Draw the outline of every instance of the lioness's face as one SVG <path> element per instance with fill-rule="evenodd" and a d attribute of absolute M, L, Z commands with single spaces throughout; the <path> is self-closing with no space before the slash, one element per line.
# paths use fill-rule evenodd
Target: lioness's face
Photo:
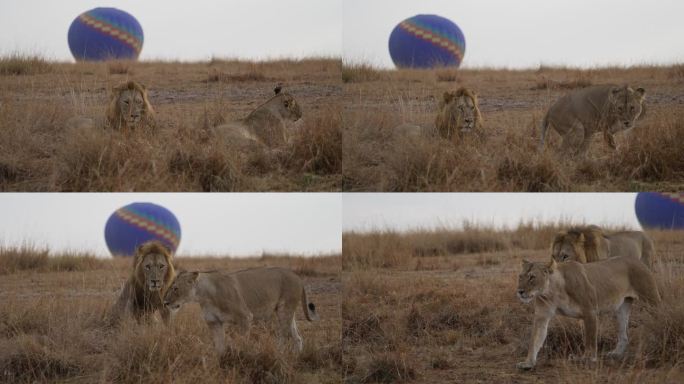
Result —
<path fill-rule="evenodd" d="M 519 277 L 517 291 L 518 298 L 524 303 L 529 303 L 536 297 L 545 291 L 548 286 L 548 280 L 551 269 L 549 264 L 541 263 L 531 263 L 523 260 L 523 270 Z"/>
<path fill-rule="evenodd" d="M 455 126 L 458 127 L 459 131 L 464 133 L 469 132 L 475 128 L 476 116 L 476 107 L 474 101 L 469 97 L 464 95 L 459 97 L 454 97 L 445 104 L 445 107 L 451 119 L 456 119 L 451 124 L 455 123 Z"/>
<path fill-rule="evenodd" d="M 142 93 L 136 89 L 126 89 L 121 91 L 118 101 L 118 107 L 121 113 L 122 119 L 129 125 L 134 125 L 140 122 L 145 112 L 145 105 Z"/>
<path fill-rule="evenodd" d="M 554 243 L 552 247 L 552 258 L 557 262 L 575 261 L 580 262 L 580 259 L 577 253 L 576 248 L 571 241 L 561 240 Z"/>
<path fill-rule="evenodd" d="M 173 311 L 179 310 L 181 306 L 191 300 L 197 277 L 196 273 L 184 272 L 180 272 L 175 279 L 173 283 L 165 295 L 164 300 L 164 305 L 168 308 Z"/>
<path fill-rule="evenodd" d="M 145 283 L 150 291 L 159 291 L 164 284 L 169 266 L 164 255 L 157 253 L 150 253 L 145 256 L 141 264 L 142 270 L 145 277 Z"/>
<path fill-rule="evenodd" d="M 286 119 L 290 120 L 294 122 L 298 120 L 302 117 L 302 113 L 300 107 L 296 101 L 291 95 L 287 94 L 283 94 L 281 100 L 281 116 Z"/>
<path fill-rule="evenodd" d="M 613 133 L 620 130 L 631 129 L 641 114 L 643 109 L 643 104 L 645 92 L 644 88 L 638 88 L 634 90 L 628 87 L 612 88 L 611 95 L 611 99 L 614 105 L 614 109 L 617 119 L 616 125 L 610 128 Z"/>

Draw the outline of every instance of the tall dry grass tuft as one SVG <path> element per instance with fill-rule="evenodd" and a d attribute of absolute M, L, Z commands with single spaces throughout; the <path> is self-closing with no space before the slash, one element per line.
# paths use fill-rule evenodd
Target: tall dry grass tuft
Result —
<path fill-rule="evenodd" d="M 342 67 L 342 80 L 344 83 L 367 82 L 380 80 L 384 78 L 382 71 L 368 64 L 361 63 L 357 64 L 353 63 L 344 63 Z"/>
<path fill-rule="evenodd" d="M 0 76 L 25 75 L 36 75 L 49 73 L 53 71 L 53 67 L 48 60 L 40 56 L 27 54 L 14 53 L 9 55 L 0 57 Z"/>
<path fill-rule="evenodd" d="M 342 172 L 342 117 L 339 109 L 329 109 L 312 119 L 306 119 L 301 129 L 297 130 L 291 145 L 291 154 L 287 160 L 287 165 L 294 170 L 298 169 L 317 174 L 334 174 Z"/>
<path fill-rule="evenodd" d="M 66 253 L 51 255 L 48 249 L 43 249 L 30 245 L 26 245 L 21 247 L 12 247 L 0 248 L 0 275 L 16 273 L 22 271 L 52 272 L 73 271 L 82 271 L 106 268 L 106 262 L 92 255 L 73 253 Z"/>

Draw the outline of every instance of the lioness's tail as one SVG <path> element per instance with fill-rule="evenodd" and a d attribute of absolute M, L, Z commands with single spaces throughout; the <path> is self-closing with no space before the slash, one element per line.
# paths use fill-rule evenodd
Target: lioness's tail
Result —
<path fill-rule="evenodd" d="M 306 291 L 304 287 L 302 287 L 302 306 L 305 316 L 306 317 L 308 321 L 315 321 L 319 319 L 318 315 L 316 312 L 316 308 L 314 304 L 310 302 L 308 302 Z"/>
<path fill-rule="evenodd" d="M 544 144 L 546 133 L 548 129 L 549 122 L 548 121 L 548 112 L 544 117 L 542 121 L 541 127 L 540 138 L 539 147 L 539 151 L 542 151 L 544 148 Z"/>
<path fill-rule="evenodd" d="M 651 305 L 656 305 L 660 303 L 661 299 L 654 276 L 646 266 L 642 263 L 640 261 L 634 260 L 629 271 L 629 276 L 630 282 L 640 299 Z"/>

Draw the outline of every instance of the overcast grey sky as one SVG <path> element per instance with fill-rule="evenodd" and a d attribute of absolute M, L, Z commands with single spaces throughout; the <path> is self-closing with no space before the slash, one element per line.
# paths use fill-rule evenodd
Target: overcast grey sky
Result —
<path fill-rule="evenodd" d="M 78 250 L 91 251 L 103 256 L 109 255 L 104 239 L 104 226 L 110 215 L 117 209 L 132 202 L 152 202 L 163 206 L 174 212 L 180 223 L 183 236 L 177 253 L 186 255 L 207 254 L 239 256 L 259 254 L 263 251 L 308 254 L 341 252 L 341 195 L 333 193 L 240 193 L 218 194 L 178 193 L 145 194 L 141 193 L 89 193 L 85 194 L 49 193 L 45 194 L 23 193 L 2 193 L 0 199 L 0 245 L 19 245 L 25 241 L 40 246 L 47 246 L 52 250 Z"/>
<path fill-rule="evenodd" d="M 610 224 L 631 227 L 639 230 L 640 226 L 634 212 L 636 194 L 632 193 L 400 193 L 390 194 L 346 193 L 343 197 L 343 231 L 365 231 L 381 229 L 407 230 L 421 228 L 450 227 L 459 228 L 464 221 L 496 227 L 514 227 L 521 222 L 556 222 L 561 220 L 579 224 L 583 223 L 602 225 Z"/>
<path fill-rule="evenodd" d="M 684 0 L 559 0 L 555 1 L 541 0 L 372 0 L 343 0 L 343 58 L 347 61 L 368 63 L 393 69 L 388 50 L 388 38 L 395 25 L 406 18 L 419 14 L 436 14 L 451 19 L 462 29 L 466 40 L 466 52 L 462 66 L 467 67 L 487 66 L 516 68 L 536 67 L 541 64 L 589 67 L 611 65 L 660 64 L 684 61 L 684 45 L 681 40 L 684 35 Z"/>
<path fill-rule="evenodd" d="M 67 41 L 67 32 L 71 23 L 80 13 L 96 7 L 115 7 L 132 14 L 143 27 L 145 40 L 140 60 L 161 59 L 208 60 L 211 56 L 250 59 L 260 59 L 284 57 L 300 58 L 310 56 L 341 56 L 342 13 L 342 0 L 204 0 L 182 1 L 178 0 L 150 1 L 122 0 L 114 1 L 80 0 L 57 1 L 47 0 L 0 0 L 0 53 L 18 51 L 44 55 L 51 58 L 62 60 L 72 60 Z"/>

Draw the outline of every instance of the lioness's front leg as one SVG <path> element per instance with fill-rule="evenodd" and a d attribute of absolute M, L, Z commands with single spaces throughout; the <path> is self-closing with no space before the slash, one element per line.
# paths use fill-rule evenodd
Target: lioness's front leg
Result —
<path fill-rule="evenodd" d="M 207 321 L 207 324 L 212 334 L 214 345 L 217 352 L 220 357 L 224 353 L 226 348 L 225 341 L 225 334 L 224 330 L 223 323 L 219 321 Z"/>
<path fill-rule="evenodd" d="M 535 310 L 535 314 L 531 339 L 526 361 L 518 363 L 517 366 L 520 369 L 528 370 L 533 368 L 536 364 L 537 355 L 546 338 L 547 334 L 548 324 L 554 313 L 548 311 L 540 312 Z"/>
<path fill-rule="evenodd" d="M 615 140 L 614 135 L 606 130 L 604 130 L 603 135 L 604 140 L 611 149 L 616 150 L 617 150 L 617 146 Z"/>
<path fill-rule="evenodd" d="M 595 362 L 597 361 L 597 348 L 598 326 L 598 320 L 597 315 L 595 311 L 588 311 L 583 318 L 584 323 L 585 339 L 585 356 L 589 358 L 590 361 Z"/>

